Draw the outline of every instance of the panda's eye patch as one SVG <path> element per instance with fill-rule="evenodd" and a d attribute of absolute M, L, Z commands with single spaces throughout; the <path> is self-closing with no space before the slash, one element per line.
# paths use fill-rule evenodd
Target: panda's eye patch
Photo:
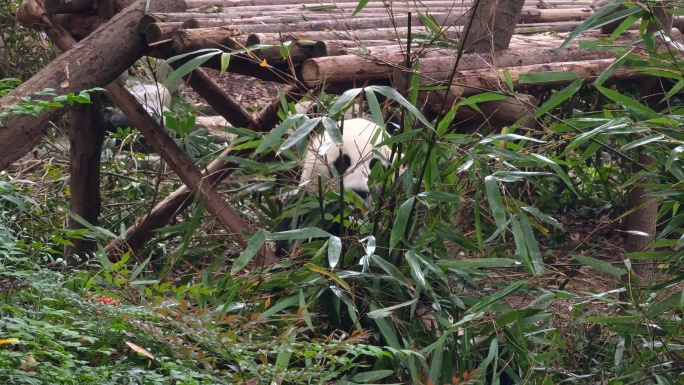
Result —
<path fill-rule="evenodd" d="M 371 169 L 372 171 L 376 164 L 380 163 L 380 164 L 383 169 L 383 170 L 387 171 L 388 167 L 381 163 L 379 159 L 375 158 L 372 158 L 370 161 L 369 165 L 370 167 L 370 171 Z"/>
<path fill-rule="evenodd" d="M 340 175 L 344 174 L 351 166 L 351 158 L 346 154 L 342 154 L 342 156 L 338 157 L 333 163 L 333 165 L 338 173 Z"/>

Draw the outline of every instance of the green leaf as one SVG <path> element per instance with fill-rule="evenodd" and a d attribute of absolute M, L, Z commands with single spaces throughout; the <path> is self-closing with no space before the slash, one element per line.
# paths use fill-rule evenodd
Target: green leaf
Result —
<path fill-rule="evenodd" d="M 283 143 L 278 151 L 278 153 L 294 145 L 303 139 L 307 137 L 312 130 L 323 120 L 319 117 L 307 121 L 303 124 Z"/>
<path fill-rule="evenodd" d="M 431 32 L 436 35 L 442 35 L 442 28 L 439 22 L 435 18 L 435 17 L 428 13 L 428 14 L 418 11 L 419 18 L 422 24 Z"/>
<path fill-rule="evenodd" d="M 667 160 L 665 168 L 666 171 L 669 171 L 674 161 L 679 159 L 682 152 L 684 152 L 684 146 L 676 146 L 670 153 Z"/>
<path fill-rule="evenodd" d="M 492 135 L 484 139 L 479 142 L 480 144 L 484 144 L 497 141 L 508 140 L 524 140 L 531 141 L 537 143 L 546 143 L 546 141 L 530 137 L 523 136 L 516 134 L 508 133 L 506 134 L 498 134 Z"/>
<path fill-rule="evenodd" d="M 360 0 L 357 6 L 353 12 L 351 16 L 353 17 L 357 14 L 362 10 L 363 10 L 366 5 L 368 4 L 369 0 Z"/>
<path fill-rule="evenodd" d="M 208 53 L 203 54 L 193 58 L 188 61 L 171 73 L 164 83 L 164 86 L 168 87 L 181 79 L 186 75 L 194 70 L 198 68 L 204 63 L 213 57 L 219 54 L 223 53 L 223 51 L 215 49 L 210 49 Z M 167 64 L 173 61 L 172 59 L 178 58 L 178 56 L 173 58 L 166 61 Z M 200 52 L 204 50 L 202 50 L 194 52 Z M 185 55 L 179 55 L 181 57 Z"/>
<path fill-rule="evenodd" d="M 354 88 L 356 89 L 351 89 L 344 92 L 333 104 L 330 108 L 328 112 L 329 116 L 334 116 L 341 112 L 342 110 L 350 104 L 363 89 L 361 88 Z"/>
<path fill-rule="evenodd" d="M 504 289 L 493 295 L 480 301 L 467 310 L 467 314 L 473 314 L 477 312 L 485 310 L 505 297 L 515 292 L 528 283 L 528 280 L 520 280 L 510 285 Z"/>
<path fill-rule="evenodd" d="M 226 52 L 222 52 L 221 54 L 220 61 L 220 75 L 224 75 L 227 70 L 229 66 L 231 55 L 231 54 Z"/>
<path fill-rule="evenodd" d="M 583 83 L 583 79 L 578 79 L 572 83 L 561 90 L 557 92 L 550 98 L 541 106 L 539 108 L 535 114 L 535 118 L 538 118 L 549 111 L 567 100 L 575 94 L 581 87 Z"/>
<path fill-rule="evenodd" d="M 647 144 L 652 142 L 659 141 L 665 138 L 665 135 L 659 134 L 654 134 L 641 138 L 629 143 L 622 147 L 622 150 L 625 151 L 638 147 L 643 146 Z"/>
<path fill-rule="evenodd" d="M 542 72 L 535 72 L 520 74 L 518 81 L 520 85 L 522 84 L 548 83 L 553 82 L 562 82 L 576 80 L 580 80 L 579 77 L 576 73 L 568 71 L 544 71 Z"/>
<path fill-rule="evenodd" d="M 266 240 L 266 235 L 265 230 L 261 229 L 256 233 L 255 233 L 249 241 L 246 249 L 242 252 L 238 258 L 234 263 L 231 269 L 231 275 L 235 274 L 244 268 L 253 258 L 257 254 L 264 244 Z"/>
<path fill-rule="evenodd" d="M 571 32 L 566 39 L 561 45 L 558 50 L 561 50 L 571 43 L 576 37 L 585 32 L 592 29 L 598 28 L 604 25 L 610 24 L 616 21 L 633 14 L 641 12 L 641 8 L 633 6 L 623 10 L 614 13 L 615 10 L 622 5 L 622 2 L 618 3 L 613 3 L 599 9 Z"/>
<path fill-rule="evenodd" d="M 412 286 L 410 281 L 402 274 L 396 266 L 388 262 L 377 255 L 374 254 L 369 257 L 374 262 L 390 276 L 408 287 Z"/>
<path fill-rule="evenodd" d="M 531 256 L 528 248 L 526 242 L 525 234 L 520 223 L 518 219 L 512 216 L 510 220 L 511 224 L 511 230 L 514 238 L 514 242 L 516 247 L 516 253 L 519 257 L 526 269 L 529 273 L 534 275 L 535 271 Z"/>
<path fill-rule="evenodd" d="M 538 243 L 528 219 L 524 212 L 520 212 L 520 222 L 525 238 L 525 243 L 529 254 L 532 270 L 529 272 L 534 275 L 544 275 L 545 269 Z"/>
<path fill-rule="evenodd" d="M 385 340 L 389 346 L 395 349 L 401 349 L 401 345 L 400 345 L 396 335 L 395 328 L 388 322 L 386 318 L 382 317 L 372 318 L 378 326 L 380 333 Z M 369 304 L 371 311 L 378 310 L 378 306 L 374 303 Z"/>
<path fill-rule="evenodd" d="M 417 257 L 416 254 L 411 251 L 409 251 L 405 254 L 405 258 L 409 265 L 411 269 L 411 274 L 421 287 L 426 288 L 426 280 Z"/>
<path fill-rule="evenodd" d="M 572 182 L 567 174 L 557 163 L 550 159 L 546 157 L 539 154 L 531 154 L 530 156 L 540 160 L 545 163 L 552 168 L 555 173 L 564 181 L 566 185 L 575 195 L 579 196 L 579 195 L 574 186 Z"/>
<path fill-rule="evenodd" d="M 503 73 L 505 81 L 508 87 L 511 92 L 514 92 L 514 83 L 511 75 L 509 71 L 504 71 L 504 73 Z"/>
<path fill-rule="evenodd" d="M 258 318 L 260 320 L 265 320 L 280 311 L 286 308 L 297 305 L 298 301 L 299 301 L 298 296 L 290 296 L 279 300 L 276 304 L 259 315 Z"/>
<path fill-rule="evenodd" d="M 600 316 L 596 317 L 590 317 L 584 318 L 584 322 L 592 323 L 611 324 L 617 324 L 632 323 L 640 320 L 640 316 L 633 316 L 624 316 L 604 317 Z"/>
<path fill-rule="evenodd" d="M 521 209 L 527 212 L 537 218 L 551 225 L 552 226 L 562 230 L 562 224 L 555 219 L 548 215 L 541 212 L 538 208 L 534 207 L 527 206 L 525 207 L 521 207 Z"/>
<path fill-rule="evenodd" d="M 512 266 L 516 263 L 513 259 L 507 258 L 479 258 L 475 259 L 460 259 L 456 260 L 440 261 L 437 266 L 447 269 L 456 269 L 463 270 L 475 268 L 483 268 L 487 269 L 492 268 L 499 268 Z"/>
<path fill-rule="evenodd" d="M 653 318 L 658 316 L 665 312 L 669 311 L 673 309 L 682 307 L 682 291 L 676 292 L 664 300 L 654 303 L 645 311 L 645 315 L 649 318 Z"/>
<path fill-rule="evenodd" d="M 617 268 L 610 263 L 581 255 L 573 255 L 572 257 L 577 260 L 581 263 L 601 272 L 617 277 L 619 277 L 627 273 L 626 269 L 621 268 Z"/>
<path fill-rule="evenodd" d="M 392 229 L 390 237 L 390 252 L 397 245 L 404 235 L 413 207 L 415 199 L 415 197 L 411 197 L 404 202 L 399 208 L 395 222 L 395 225 Z"/>
<path fill-rule="evenodd" d="M 608 98 L 614 102 L 621 104 L 625 108 L 632 113 L 647 119 L 652 119 L 657 118 L 661 115 L 644 105 L 640 103 L 632 97 L 626 96 L 614 91 L 600 86 L 595 87 Z"/>
<path fill-rule="evenodd" d="M 506 227 L 506 211 L 504 207 L 502 198 L 497 181 L 492 175 L 486 176 L 484 181 L 486 194 L 495 222 L 500 233 L 503 235 Z"/>
<path fill-rule="evenodd" d="M 426 190 L 418 195 L 419 197 L 428 199 L 429 200 L 438 202 L 455 203 L 460 203 L 460 197 L 457 195 L 438 190 Z"/>
<path fill-rule="evenodd" d="M 306 239 L 313 238 L 330 237 L 331 235 L 327 232 L 319 228 L 313 227 L 298 229 L 275 233 L 270 234 L 266 236 L 266 239 L 271 240 L 283 240 Z"/>
<path fill-rule="evenodd" d="M 384 318 L 390 316 L 394 310 L 404 307 L 409 306 L 418 301 L 418 297 L 416 299 L 406 302 L 384 308 L 379 308 L 371 311 L 366 314 L 369 318 Z"/>
<path fill-rule="evenodd" d="M 626 54 L 615 60 L 605 71 L 604 70 L 594 82 L 594 85 L 601 85 L 607 80 L 608 80 L 615 70 L 622 66 L 627 58 L 627 54 Z"/>
<path fill-rule="evenodd" d="M 262 153 L 264 150 L 273 148 L 286 132 L 294 126 L 302 122 L 304 120 L 309 118 L 303 115 L 298 114 L 289 117 L 286 119 L 267 134 L 255 151 L 255 155 L 256 154 Z"/>
<path fill-rule="evenodd" d="M 341 278 L 337 275 L 332 272 L 312 263 L 305 263 L 304 267 L 313 272 L 329 277 L 345 290 L 346 292 L 351 294 L 351 289 L 347 283 Z"/>
<path fill-rule="evenodd" d="M 342 249 L 342 244 L 340 238 L 336 236 L 330 236 L 328 248 L 328 255 L 329 265 L 332 270 L 338 265 Z"/>
<path fill-rule="evenodd" d="M 352 381 L 358 383 L 368 383 L 372 382 L 377 381 L 390 376 L 394 374 L 394 370 L 374 370 L 376 371 L 364 372 L 354 375 L 351 379 Z"/>
<path fill-rule="evenodd" d="M 427 127 L 434 131 L 434 127 L 416 107 L 402 96 L 397 90 L 391 87 L 385 86 L 370 86 L 365 88 L 368 90 L 372 90 L 381 94 L 385 96 L 390 99 L 394 100 L 407 110 L 412 116 L 416 118 Z"/>

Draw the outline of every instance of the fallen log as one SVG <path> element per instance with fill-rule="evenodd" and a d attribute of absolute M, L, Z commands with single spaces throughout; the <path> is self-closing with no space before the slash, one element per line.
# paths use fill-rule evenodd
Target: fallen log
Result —
<path fill-rule="evenodd" d="M 256 6 L 269 7 L 274 7 L 273 0 L 186 0 L 186 3 L 189 9 L 202 9 L 217 5 L 224 8 L 233 7 L 252 7 Z M 311 7 L 319 7 L 328 5 L 333 6 L 337 5 L 337 3 L 322 2 L 318 3 L 309 1 L 295 0 L 279 0 L 277 5 L 297 5 L 304 4 Z M 421 2 L 427 6 L 434 4 L 455 3 L 452 1 L 436 1 L 429 0 Z M 380 6 L 386 5 L 386 0 L 369 0 L 368 5 L 376 4 Z M 473 4 L 469 1 L 465 1 L 466 4 Z M 460 5 L 460 1 L 454 4 Z M 342 4 L 347 4 L 351 2 L 347 2 Z"/>
<path fill-rule="evenodd" d="M 55 14 L 59 13 L 64 14 L 83 14 L 95 11 L 95 0 L 46 0 L 45 3 L 46 14 Z"/>
<path fill-rule="evenodd" d="M 590 50 L 582 49 L 578 43 L 571 44 L 559 51 L 556 44 L 549 46 L 525 46 L 517 42 L 508 49 L 497 53 L 466 54 L 462 55 L 458 70 L 473 70 L 489 68 L 517 67 L 548 63 L 571 62 L 615 58 L 616 54 L 609 50 Z M 444 84 L 450 78 L 455 61 L 454 57 L 443 57 L 441 58 L 425 58 L 420 60 L 420 70 L 418 74 L 421 78 L 419 83 L 423 87 L 430 87 Z M 414 73 L 414 71 L 395 67 L 393 77 L 394 83 L 399 90 L 407 90 L 404 81 L 409 73 Z M 626 31 L 613 42 L 617 45 L 625 45 L 638 37 L 638 31 Z M 670 34 L 675 41 L 680 41 L 684 37 L 678 29 L 672 29 Z M 578 40 L 593 40 L 599 37 L 596 32 L 580 36 Z M 661 50 L 667 50 L 664 46 Z"/>
<path fill-rule="evenodd" d="M 201 35 L 197 35 L 191 30 L 180 29 L 175 31 L 172 38 L 172 46 L 176 53 L 186 53 L 208 48 L 216 48 L 228 52 L 230 52 L 238 48 L 234 36 L 226 31 L 214 31 L 213 35 L 207 31 Z"/>
<path fill-rule="evenodd" d="M 458 129 L 459 133 L 468 133 L 477 132 L 482 125 L 509 126 L 519 121 L 520 126 L 529 127 L 534 126 L 536 107 L 538 102 L 534 96 L 515 92 L 514 96 L 501 100 L 478 103 L 479 111 L 467 106 L 460 106 L 456 112 L 455 117 L 459 120 Z M 454 107 L 461 99 L 446 91 L 441 90 L 422 93 L 418 96 L 419 103 L 433 114 L 444 114 Z"/>
<path fill-rule="evenodd" d="M 204 28 L 225 27 L 247 33 L 267 33 L 275 31 L 292 32 L 321 31 L 339 29 L 345 30 L 352 29 L 363 29 L 401 27 L 406 27 L 408 23 L 408 16 L 400 15 L 390 18 L 385 15 L 381 17 L 357 17 L 349 19 L 341 17 L 335 20 L 328 16 L 320 20 L 305 21 L 282 23 L 273 18 L 267 19 L 226 19 L 206 14 L 197 15 L 193 14 L 182 13 L 180 14 L 171 14 L 164 16 L 164 22 L 176 22 L 180 21 L 193 23 L 198 28 Z M 432 14 L 440 25 L 463 25 L 465 21 L 460 13 L 441 13 Z M 418 15 L 412 15 L 412 25 L 420 25 L 420 19 Z"/>
<path fill-rule="evenodd" d="M 405 61 L 405 53 L 401 51 L 401 47 L 393 47 L 380 50 L 376 47 L 370 47 L 367 56 L 348 55 L 314 58 L 303 61 L 301 72 L 303 81 L 310 86 L 315 86 L 323 83 L 356 82 L 362 82 L 368 80 L 386 78 L 391 77 L 394 71 L 393 67 L 399 65 Z M 423 51 L 421 57 L 453 57 L 453 51 L 446 49 L 436 49 L 430 48 Z"/>
<path fill-rule="evenodd" d="M 593 79 L 599 76 L 613 63 L 615 59 L 601 59 L 595 60 L 539 64 L 515 67 L 503 67 L 496 69 L 460 70 L 456 72 L 454 80 L 448 92 L 454 97 L 464 97 L 490 90 L 510 90 L 503 75 L 505 71 L 516 90 L 542 86 L 546 87 L 570 83 L 576 79 L 551 79 L 530 84 L 520 83 L 519 79 L 522 74 L 550 72 L 573 72 L 578 78 Z M 629 68 L 620 68 L 611 73 L 611 78 L 616 79 L 638 78 L 648 76 L 637 72 Z"/>

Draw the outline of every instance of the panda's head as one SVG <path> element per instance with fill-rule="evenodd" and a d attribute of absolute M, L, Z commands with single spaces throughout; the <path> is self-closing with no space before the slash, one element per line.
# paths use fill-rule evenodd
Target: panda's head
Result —
<path fill-rule="evenodd" d="M 352 190 L 365 200 L 369 195 L 368 178 L 372 169 L 378 161 L 386 168 L 392 151 L 386 146 L 376 146 L 386 138 L 387 134 L 384 129 L 372 122 L 361 118 L 356 118 L 343 121 L 343 146 L 339 147 L 327 132 L 313 137 L 309 143 L 302 171 L 301 184 L 314 193 L 317 191 L 318 174 L 324 184 L 333 179 L 333 167 L 342 179 L 344 186 Z"/>

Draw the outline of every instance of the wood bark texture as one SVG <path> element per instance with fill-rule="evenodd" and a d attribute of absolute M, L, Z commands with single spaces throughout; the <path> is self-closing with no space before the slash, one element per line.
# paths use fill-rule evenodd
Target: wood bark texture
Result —
<path fill-rule="evenodd" d="M 139 1 L 116 16 L 93 33 L 54 60 L 36 75 L 0 99 L 0 108 L 20 103 L 23 96 L 31 96 L 48 87 L 55 89 L 55 94 L 62 95 L 108 84 L 140 58 L 144 52 L 144 43 L 142 37 L 136 32 L 134 27 L 143 13 L 145 1 Z M 48 121 L 53 120 L 63 113 L 64 109 L 53 109 L 41 113 L 36 116 L 16 115 L 0 120 L 3 127 L 0 131 L 0 171 L 31 150 L 41 139 L 47 126 Z M 29 25 L 42 27 L 53 42 L 60 46 L 60 42 L 71 38 L 63 28 L 59 27 L 58 21 L 52 16 L 46 15 L 41 0 L 34 0 L 23 4 L 22 11 L 35 16 L 26 18 L 38 23 Z"/>
<path fill-rule="evenodd" d="M 75 104 L 70 111 L 70 177 L 69 182 L 71 195 L 70 200 L 70 212 L 79 216 L 92 225 L 97 226 L 101 208 L 100 187 L 100 165 L 102 148 L 106 130 L 104 117 L 102 111 L 101 97 L 99 93 L 95 93 L 91 95 L 91 104 Z M 96 241 L 87 239 L 72 239 L 73 246 L 65 246 L 64 257 L 68 264 L 73 265 L 83 262 L 96 249 Z M 79 229 L 84 227 L 70 215 L 67 222 L 67 227 L 72 230 Z M 80 260 L 75 259 L 73 255 L 78 255 Z"/>
<path fill-rule="evenodd" d="M 465 52 L 498 52 L 507 48 L 509 44 L 524 4 L 524 0 L 478 0 L 470 11 L 470 15 L 473 19 L 470 30 L 464 40 L 462 46 Z"/>

